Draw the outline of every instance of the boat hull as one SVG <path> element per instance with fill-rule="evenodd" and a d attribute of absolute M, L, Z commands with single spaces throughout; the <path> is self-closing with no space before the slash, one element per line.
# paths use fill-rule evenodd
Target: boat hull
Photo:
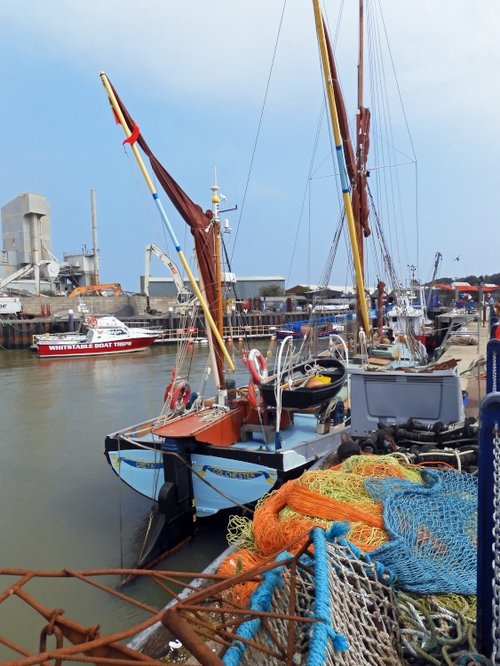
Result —
<path fill-rule="evenodd" d="M 143 435 L 146 429 L 140 424 L 129 429 L 123 438 L 120 433 L 108 435 L 105 442 L 106 457 L 114 472 L 129 486 L 147 498 L 159 501 L 163 483 L 186 484 L 185 480 L 180 481 L 179 476 L 183 470 L 171 471 L 181 458 L 189 479 L 196 516 L 200 518 L 212 515 L 225 510 L 253 503 L 286 480 L 297 477 L 321 457 L 335 450 L 339 446 L 342 428 L 319 436 L 316 431 L 316 418 L 311 414 L 296 415 L 294 425 L 280 433 L 283 440 L 282 448 L 277 450 L 274 444 L 267 444 L 258 432 L 254 432 L 250 441 L 240 441 L 231 446 L 218 446 L 197 441 L 194 437 L 165 439 L 152 434 L 149 421 L 149 434 Z"/>
<path fill-rule="evenodd" d="M 196 453 L 192 455 L 190 460 L 195 508 L 197 518 L 208 517 L 226 509 L 230 509 L 240 504 L 251 504 L 273 489 L 278 479 L 277 469 L 263 465 Z M 163 482 L 163 456 L 161 451 L 142 449 L 111 451 L 107 454 L 109 463 L 122 481 L 144 496 L 154 501 L 158 501 Z"/>
<path fill-rule="evenodd" d="M 156 337 L 152 337 L 132 338 L 127 340 L 122 340 L 88 343 L 84 342 L 54 341 L 41 342 L 37 343 L 37 355 L 41 358 L 50 358 L 73 357 L 91 356 L 117 354 L 121 354 L 146 350 L 154 343 Z"/>
<path fill-rule="evenodd" d="M 321 386 L 309 387 L 307 386 L 290 389 L 284 388 L 281 393 L 281 403 L 283 408 L 300 410 L 318 406 L 331 400 L 337 395 L 346 381 L 347 375 L 345 366 L 339 361 L 333 358 L 316 359 L 322 365 L 321 375 L 330 380 L 330 382 Z M 272 407 L 276 407 L 275 382 L 267 384 L 264 383 L 260 385 L 260 391 L 265 404 Z M 309 364 L 303 364 L 295 369 L 296 375 L 305 377 Z"/>

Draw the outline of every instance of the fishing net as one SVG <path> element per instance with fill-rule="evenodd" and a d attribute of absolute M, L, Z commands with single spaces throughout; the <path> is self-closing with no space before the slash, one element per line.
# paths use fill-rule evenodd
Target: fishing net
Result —
<path fill-rule="evenodd" d="M 475 594 L 476 588 L 477 541 L 477 479 L 471 475 L 444 470 L 422 470 L 422 484 L 416 485 L 402 479 L 368 479 L 365 485 L 374 498 L 383 502 L 385 526 L 391 539 L 372 552 L 376 558 L 396 574 L 400 586 L 405 590 L 426 593 L 444 593 Z"/>
<path fill-rule="evenodd" d="M 336 523 L 326 536 L 324 530 L 316 529 L 311 534 L 314 549 L 301 556 L 297 565 L 279 567 L 265 574 L 262 583 L 252 595 L 250 607 L 253 611 L 275 613 L 270 617 L 255 617 L 239 625 L 231 647 L 224 653 L 223 662 L 228 666 L 256 666 L 265 663 L 273 666 L 285 661 L 268 653 L 263 661 L 263 654 L 255 649 L 254 645 L 273 646 L 293 642 L 293 660 L 285 662 L 314 666 L 339 664 L 347 666 L 404 664 L 401 653 L 398 608 L 397 600 L 391 586 L 392 578 L 389 572 L 343 538 L 348 526 Z M 289 620 L 291 614 L 304 618 L 304 622 Z M 285 551 L 279 558 L 288 557 Z"/>
<path fill-rule="evenodd" d="M 260 501 L 256 508 L 253 521 L 237 517 L 231 517 L 228 527 L 228 542 L 240 549 L 239 564 L 244 572 L 250 564 L 285 549 L 297 552 L 314 526 L 328 530 L 335 520 L 348 523 L 347 539 L 353 544 L 374 557 L 394 572 L 402 589 L 426 594 L 437 593 L 475 594 L 476 584 L 476 539 L 477 483 L 474 477 L 452 471 L 426 469 L 404 464 L 393 456 L 352 456 L 338 466 L 325 470 L 305 472 L 299 479 L 287 483 Z M 254 588 L 247 582 L 238 591 L 238 600 L 245 603 Z M 252 557 L 243 556 L 246 549 Z"/>
<path fill-rule="evenodd" d="M 328 559 L 326 579 L 317 583 L 318 539 L 314 539 L 314 564 L 300 573 L 295 583 L 297 598 L 303 599 L 304 608 L 316 608 L 315 589 L 328 589 L 330 606 L 331 630 L 338 640 L 321 639 L 305 626 L 293 624 L 296 661 L 286 663 L 309 664 L 446 664 L 458 666 L 489 663 L 477 652 L 475 641 L 475 596 L 476 583 L 476 564 L 477 482 L 474 476 L 447 469 L 439 470 L 409 465 L 396 456 L 363 455 L 351 457 L 329 470 L 310 471 L 261 500 L 256 508 L 253 521 L 234 517 L 229 522 L 229 540 L 241 548 L 233 559 L 233 571 L 248 571 L 259 559 L 287 549 L 297 554 L 308 538 L 302 531 L 315 527 L 313 534 L 324 532 L 336 535 L 324 548 Z M 227 598 L 254 608 L 259 589 L 255 580 L 236 585 Z M 289 600 L 290 572 L 285 568 L 278 588 L 271 594 L 271 606 L 276 612 L 286 613 L 284 604 Z M 267 632 L 281 630 L 262 623 L 255 631 L 259 641 L 270 640 Z M 251 652 L 239 655 L 244 661 L 226 663 L 263 664 L 262 655 L 256 658 Z M 393 590 L 387 587 L 387 578 L 377 580 L 377 572 L 394 575 Z M 347 641 L 348 650 L 339 649 L 339 635 Z M 339 534 L 340 524 L 345 525 L 345 536 Z M 265 658 L 267 664 L 284 663 Z"/>
<path fill-rule="evenodd" d="M 367 552 L 375 549 L 387 540 L 383 519 L 383 507 L 381 501 L 374 499 L 365 486 L 365 479 L 395 477 L 413 483 L 421 483 L 420 469 L 402 464 L 392 456 L 352 456 L 341 464 L 330 469 L 306 472 L 298 479 L 287 483 L 260 501 L 255 510 L 253 522 L 235 517 L 228 522 L 228 542 L 238 547 L 250 547 L 265 557 L 286 548 L 300 536 L 317 526 L 327 529 L 333 521 L 349 521 L 348 539 Z"/>
<path fill-rule="evenodd" d="M 249 571 L 262 560 L 250 551 L 245 549 L 242 549 L 234 552 L 222 562 L 218 570 L 218 574 L 228 577 L 234 577 L 243 572 Z M 258 586 L 258 583 L 250 580 L 239 584 L 233 585 L 225 595 L 226 600 L 248 607 L 249 605 L 250 597 Z"/>

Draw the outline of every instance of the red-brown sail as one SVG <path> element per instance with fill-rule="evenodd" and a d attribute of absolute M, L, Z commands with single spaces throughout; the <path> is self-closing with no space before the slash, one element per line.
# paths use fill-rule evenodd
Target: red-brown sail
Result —
<path fill-rule="evenodd" d="M 346 108 L 338 77 L 333 51 L 326 24 L 323 19 L 323 27 L 337 109 L 340 130 L 343 146 L 348 177 L 351 185 L 351 198 L 353 214 L 355 224 L 359 258 L 362 272 L 362 276 L 364 281 L 364 238 L 368 237 L 371 233 L 368 220 L 369 212 L 366 188 L 366 167 L 369 144 L 370 112 L 366 107 L 359 106 L 356 127 L 357 137 L 355 154 L 350 137 Z M 357 294 L 357 303 L 358 321 L 361 321 L 361 308 L 359 299 L 364 298 L 364 294 Z"/>
<path fill-rule="evenodd" d="M 352 195 L 353 211 L 357 227 L 362 233 L 364 237 L 368 237 L 371 232 L 368 222 L 368 209 L 366 189 L 366 165 L 369 146 L 370 111 L 362 106 L 359 110 L 357 121 L 357 146 L 355 155 L 350 136 L 345 104 L 337 73 L 334 55 L 326 25 L 323 24 L 335 96 L 348 176 L 352 189 Z"/>
<path fill-rule="evenodd" d="M 215 262 L 215 250 L 213 233 L 208 233 L 206 228 L 210 226 L 212 218 L 212 211 L 208 209 L 205 213 L 200 206 L 194 203 L 173 178 L 156 157 L 145 140 L 140 131 L 137 137 L 137 142 L 147 157 L 156 176 L 163 189 L 179 213 L 190 228 L 194 238 L 198 265 L 205 292 L 206 299 L 211 312 L 215 314 L 217 307 L 217 298 L 216 281 L 220 278 L 216 275 Z M 131 116 L 110 81 L 111 87 L 130 131 L 133 134 L 137 127 Z M 219 377 L 222 382 L 223 376 L 223 355 L 214 338 L 214 345 Z"/>

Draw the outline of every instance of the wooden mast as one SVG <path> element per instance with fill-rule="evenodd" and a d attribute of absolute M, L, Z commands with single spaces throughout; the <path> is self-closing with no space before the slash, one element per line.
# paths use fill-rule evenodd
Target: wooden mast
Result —
<path fill-rule="evenodd" d="M 220 335 L 223 336 L 223 309 L 222 286 L 221 257 L 221 244 L 220 229 L 219 206 L 220 201 L 219 194 L 219 188 L 216 183 L 211 187 L 212 193 L 212 208 L 213 216 L 212 221 L 214 238 L 215 260 L 215 268 L 216 278 L 215 291 L 217 296 L 216 300 L 217 308 L 215 315 L 215 319 Z"/>
<path fill-rule="evenodd" d="M 362 195 L 359 189 L 361 185 L 360 171 L 365 168 L 362 157 L 363 146 L 361 117 L 363 105 L 364 77 L 364 0 L 359 0 L 359 39 L 358 62 L 357 101 L 356 136 L 356 163 L 357 171 L 356 186 L 358 189 L 358 210 L 354 212 L 358 223 L 357 228 L 358 251 L 364 280 L 364 242 L 363 231 L 361 221 L 362 212 L 361 207 Z"/>
<path fill-rule="evenodd" d="M 367 336 L 371 333 L 371 326 L 366 303 L 363 275 L 359 253 L 356 227 L 350 195 L 351 191 L 347 175 L 337 108 L 325 34 L 325 27 L 318 0 L 313 0 L 316 28 L 320 51 L 331 122 L 333 131 L 343 197 L 343 201 L 346 214 L 356 279 L 356 284 L 359 297 L 359 305 L 362 325 Z"/>

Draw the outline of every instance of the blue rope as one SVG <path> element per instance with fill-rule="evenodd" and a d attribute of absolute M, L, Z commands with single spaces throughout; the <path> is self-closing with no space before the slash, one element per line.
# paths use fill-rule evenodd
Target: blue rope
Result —
<path fill-rule="evenodd" d="M 319 621 L 313 624 L 309 641 L 309 650 L 306 666 L 324 666 L 328 641 L 331 640 L 333 648 L 338 651 L 349 651 L 349 643 L 347 637 L 335 631 L 332 624 L 332 614 L 328 576 L 328 561 L 326 543 L 336 541 L 341 545 L 347 546 L 353 557 L 369 565 L 373 565 L 378 577 L 391 585 L 395 579 L 394 574 L 379 562 L 374 560 L 345 538 L 350 526 L 345 522 L 334 522 L 326 533 L 322 528 L 314 528 L 311 532 L 311 537 L 314 547 L 314 557 L 304 554 L 300 560 L 301 564 L 312 567 L 314 571 L 315 595 L 311 617 Z M 250 609 L 266 612 L 270 611 L 273 594 L 277 587 L 282 587 L 283 583 L 282 579 L 283 565 L 264 574 L 262 583 L 251 596 Z M 247 647 L 239 638 L 253 639 L 261 624 L 261 618 L 254 618 L 242 623 L 237 632 L 233 643 L 223 656 L 223 663 L 227 666 L 238 666 Z M 293 557 L 286 550 L 276 557 L 277 562 Z M 371 574 L 371 568 L 367 568 L 367 575 Z"/>
<path fill-rule="evenodd" d="M 320 528 L 314 528 L 311 533 L 314 546 L 315 564 L 314 574 L 315 586 L 314 617 L 321 621 L 315 623 L 312 628 L 307 666 L 322 666 L 325 662 L 325 658 L 328 639 L 332 641 L 334 649 L 344 651 L 349 649 L 349 644 L 346 637 L 333 630 L 330 605 L 330 592 L 328 580 L 328 566 L 326 550 L 326 537 L 324 531 Z M 339 524 L 338 530 L 342 530 L 345 525 Z"/>
<path fill-rule="evenodd" d="M 331 543 L 337 541 L 339 544 L 347 547 L 355 558 L 369 565 L 373 565 L 378 578 L 386 585 L 393 585 L 398 577 L 378 560 L 373 560 L 369 554 L 364 552 L 357 546 L 343 537 L 349 531 L 349 523 L 345 522 L 334 522 L 326 532 L 326 540 Z M 367 576 L 370 576 L 370 569 L 366 569 Z"/>
<path fill-rule="evenodd" d="M 259 587 L 253 593 L 250 600 L 250 609 L 265 612 L 270 611 L 273 594 L 276 588 L 282 587 L 282 577 L 283 565 L 267 572 L 263 574 L 263 581 Z M 242 623 L 239 628 L 234 642 L 226 652 L 222 660 L 226 666 L 237 666 L 240 662 L 241 658 L 247 647 L 238 637 L 247 639 L 248 640 L 253 638 L 259 628 L 261 622 L 261 618 L 255 618 Z M 292 557 L 287 551 L 283 551 L 276 557 L 276 561 L 280 561 Z"/>

